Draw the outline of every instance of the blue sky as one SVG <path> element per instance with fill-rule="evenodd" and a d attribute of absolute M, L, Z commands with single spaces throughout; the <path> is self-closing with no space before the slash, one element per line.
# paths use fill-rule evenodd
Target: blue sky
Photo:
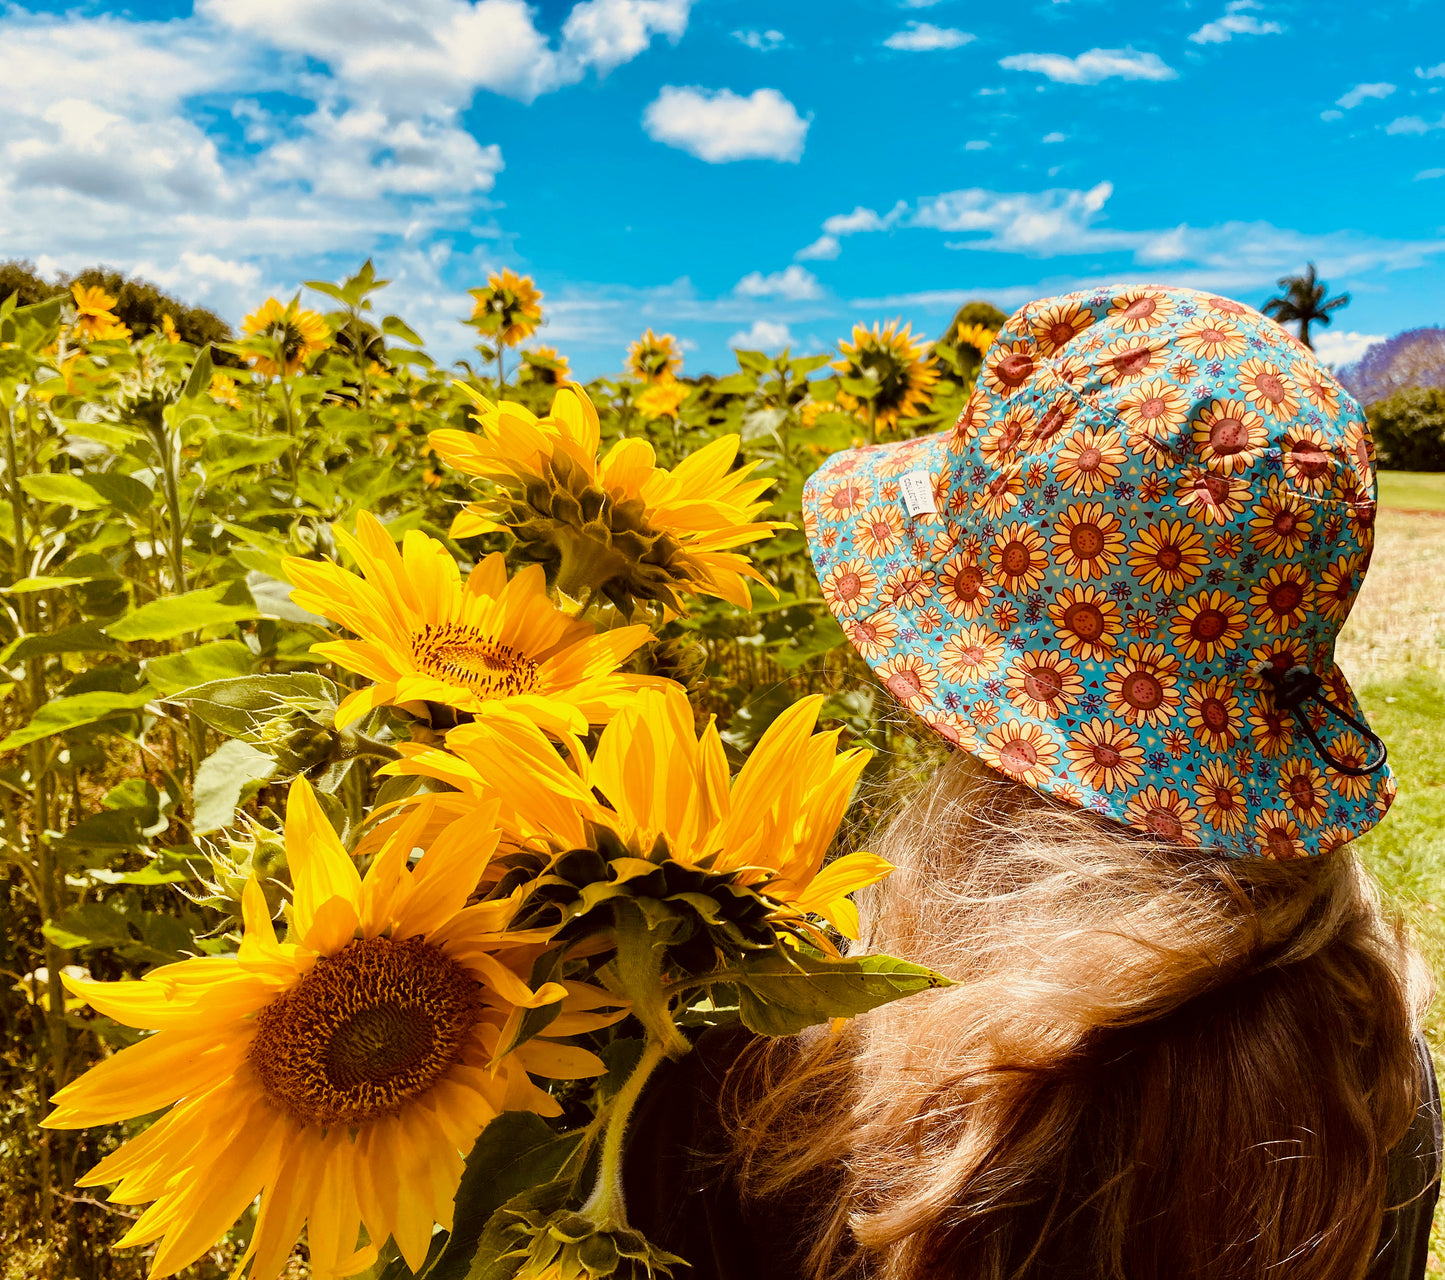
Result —
<path fill-rule="evenodd" d="M 52 270 L 104 262 L 138 272 L 234 321 L 269 293 L 348 272 L 369 254 L 395 283 L 387 298 L 445 359 L 464 354 L 466 290 L 503 264 L 535 276 L 551 321 L 537 339 L 561 347 L 584 377 L 620 369 L 627 343 L 647 324 L 680 336 L 690 373 L 731 367 L 730 345 L 823 349 L 857 322 L 900 317 L 934 337 L 963 300 L 988 297 L 1006 310 L 1030 298 L 1115 279 L 1204 285 L 1258 305 L 1279 275 L 1313 259 L 1332 286 L 1354 294 L 1322 350 L 1349 360 L 1369 337 L 1445 320 L 1445 7 L 1436 0 L 1392 0 L 1390 6 L 1279 0 L 1031 1 L 982 8 L 955 0 L 551 0 L 530 6 L 521 0 L 164 0 L 130 6 L 33 4 L 0 8 L 7 86 L 0 117 L 0 257 L 27 257 Z"/>

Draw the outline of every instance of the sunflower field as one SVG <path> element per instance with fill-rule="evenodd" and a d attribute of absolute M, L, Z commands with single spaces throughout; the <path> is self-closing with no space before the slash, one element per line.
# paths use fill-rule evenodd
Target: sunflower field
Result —
<path fill-rule="evenodd" d="M 661 1275 L 682 1267 L 629 1227 L 619 1185 L 624 1125 L 652 1067 L 708 1025 L 735 1021 L 772 1035 L 846 1016 L 943 980 L 890 957 L 839 958 L 857 918 L 848 894 L 888 873 L 865 839 L 893 784 L 937 755 L 887 704 L 822 603 L 800 527 L 802 481 L 830 451 L 887 434 L 931 430 L 961 409 L 996 320 L 977 307 L 929 347 L 896 323 L 855 328 L 830 354 L 741 352 L 727 377 L 687 377 L 673 337 L 644 332 L 620 376 L 577 385 L 563 353 L 531 341 L 544 316 L 534 282 L 504 271 L 474 291 L 475 358 L 442 369 L 402 318 L 384 312 L 384 285 L 368 263 L 352 278 L 258 305 L 235 340 L 196 347 L 170 321 L 132 333 L 96 285 L 25 306 L 0 298 L 0 666 L 3 1087 L 0 1128 L 0 1269 L 6 1277 L 580 1277 Z"/>

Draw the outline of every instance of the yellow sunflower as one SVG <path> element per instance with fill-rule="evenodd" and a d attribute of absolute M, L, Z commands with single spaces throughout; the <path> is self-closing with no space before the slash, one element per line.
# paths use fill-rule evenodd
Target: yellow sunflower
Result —
<path fill-rule="evenodd" d="M 85 286 L 77 283 L 70 286 L 77 313 L 73 328 L 83 341 L 96 341 L 124 339 L 130 337 L 130 331 L 111 310 L 118 301 L 99 286 Z"/>
<path fill-rule="evenodd" d="M 520 276 L 506 268 L 488 276 L 487 286 L 468 291 L 474 300 L 474 308 L 469 321 L 482 332 L 496 336 L 504 347 L 513 347 L 531 335 L 542 321 L 541 301 L 543 296 L 530 276 Z"/>
<path fill-rule="evenodd" d="M 455 469 L 494 482 L 495 494 L 458 515 L 450 530 L 456 538 L 505 529 L 517 537 L 522 554 L 555 570 L 558 588 L 575 598 L 596 590 L 628 609 L 632 598 L 658 601 L 681 613 L 683 593 L 721 597 L 745 609 L 752 605 L 746 578 L 772 589 L 746 558 L 730 549 L 767 537 L 787 524 L 755 519 L 769 505 L 759 497 L 772 481 L 748 478 L 757 463 L 733 467 L 741 439 L 735 435 L 722 436 L 688 456 L 671 471 L 656 466 L 652 445 L 635 436 L 618 440 L 599 462 L 600 426 L 596 410 L 583 390 L 570 383 L 557 391 L 548 415 L 540 419 L 522 406 L 507 401 L 495 406 L 461 382 L 455 385 L 478 403 L 480 434 L 447 429 L 430 433 L 430 446 Z"/>
<path fill-rule="evenodd" d="M 1259 458 L 1268 438 L 1264 419 L 1243 401 L 1215 398 L 1201 411 L 1192 428 L 1192 437 L 1201 459 L 1210 470 L 1226 475 L 1246 470 Z"/>
<path fill-rule="evenodd" d="M 925 414 L 931 402 L 933 388 L 939 376 L 931 355 L 925 354 L 926 344 L 913 339 L 910 323 L 899 330 L 897 320 L 881 327 L 876 321 L 871 329 L 855 324 L 850 341 L 839 341 L 840 358 L 832 363 L 845 383 L 851 381 L 870 384 L 866 395 L 860 386 L 853 391 L 840 390 L 836 401 L 845 409 L 867 415 L 872 433 L 896 429 L 901 419 Z"/>
<path fill-rule="evenodd" d="M 562 613 L 547 598 L 541 567 L 529 566 L 508 580 L 503 555 L 493 554 L 474 567 L 464 584 L 455 560 L 441 543 L 416 530 L 407 530 L 400 550 L 375 516 L 362 512 L 354 538 L 337 528 L 337 538 L 359 563 L 363 577 L 330 562 L 288 558 L 284 563 L 297 603 L 344 626 L 358 638 L 318 643 L 312 651 L 375 682 L 348 695 L 338 710 L 335 723 L 341 727 L 380 706 L 435 703 L 478 717 L 501 705 L 525 714 L 546 731 L 560 736 L 585 733 L 588 726 L 606 722 L 634 692 L 654 678 L 619 674 L 616 667 L 650 637 L 648 628 L 638 625 L 598 633 L 590 624 Z"/>
<path fill-rule="evenodd" d="M 637 395 L 633 403 L 642 413 L 651 418 L 677 418 L 680 406 L 690 392 L 689 386 L 679 381 L 670 378 L 653 382 Z"/>
<path fill-rule="evenodd" d="M 269 299 L 243 320 L 243 333 L 249 337 L 263 339 L 273 345 L 274 354 L 280 355 L 287 376 L 297 373 L 310 357 L 326 349 L 330 344 L 331 335 L 321 315 L 314 311 L 299 308 L 298 299 L 284 305 L 274 297 Z M 246 356 L 252 366 L 264 376 L 276 376 L 281 368 L 272 356 L 261 352 L 251 352 Z"/>
<path fill-rule="evenodd" d="M 436 1223 L 448 1228 L 465 1154 L 487 1122 L 504 1109 L 560 1115 L 557 1102 L 529 1079 L 529 1073 L 565 1079 L 600 1075 L 605 1065 L 591 1053 L 563 1043 L 536 1038 L 505 1054 L 526 1010 L 560 1002 L 564 1011 L 547 1033 L 568 1034 L 609 1024 L 618 1015 L 594 1012 L 614 999 L 587 987 L 547 983 L 534 992 L 523 978 L 540 951 L 539 938 L 502 933 L 511 903 L 466 904 L 497 841 L 497 830 L 480 814 L 461 838 L 437 842 L 412 869 L 409 832 L 387 845 L 362 878 L 302 779 L 289 792 L 284 841 L 295 890 L 288 941 L 278 942 L 259 883 L 248 881 L 243 896 L 244 937 L 236 955 L 198 957 L 157 969 L 140 981 L 105 983 L 65 979 L 70 989 L 107 1017 L 155 1033 L 103 1062 L 56 1094 L 47 1128 L 76 1128 L 113 1123 L 170 1108 L 149 1130 L 92 1168 L 82 1185 L 119 1182 L 109 1198 L 121 1204 L 152 1202 L 118 1244 L 128 1246 L 159 1241 L 150 1275 L 167 1276 L 200 1258 L 260 1196 L 248 1257 L 252 1280 L 273 1280 L 305 1227 L 313 1275 L 332 1278 L 365 1270 L 389 1236 L 412 1269 L 421 1267 Z"/>
<path fill-rule="evenodd" d="M 676 336 L 666 333 L 658 335 L 649 327 L 628 349 L 626 371 L 632 377 L 648 384 L 673 381 L 683 365 L 683 355 Z"/>
<path fill-rule="evenodd" d="M 777 905 L 777 917 L 792 921 L 819 915 L 849 937 L 857 937 L 857 914 L 847 895 L 886 876 L 891 865 L 869 853 L 851 853 L 824 865 L 824 859 L 870 752 L 860 748 L 837 753 L 838 731 L 812 732 L 824 699 L 818 694 L 795 702 L 764 733 L 735 778 L 730 776 L 724 745 L 712 719 L 699 735 L 691 705 L 682 690 L 674 687 L 640 692 L 600 735 L 596 749 L 575 774 L 562 765 L 535 773 L 531 785 L 507 798 L 497 819 L 505 829 L 512 820 L 527 824 L 511 833 L 516 839 L 547 843 L 556 852 L 588 846 L 571 823 L 548 834 L 549 823 L 569 808 L 580 810 L 590 825 L 612 831 L 635 857 L 645 857 L 661 837 L 673 862 L 731 875 Z M 494 774 L 495 763 L 533 728 L 511 718 L 473 725 L 459 742 L 462 757 L 491 778 L 494 793 L 511 784 Z M 408 751 L 408 758 L 387 766 L 388 773 L 420 773 L 433 766 L 456 778 L 456 767 L 437 759 L 443 752 Z M 508 819 L 509 804 L 521 818 Z"/>
<path fill-rule="evenodd" d="M 235 380 L 229 375 L 219 372 L 213 372 L 207 393 L 214 402 L 239 410 L 242 404 Z"/>

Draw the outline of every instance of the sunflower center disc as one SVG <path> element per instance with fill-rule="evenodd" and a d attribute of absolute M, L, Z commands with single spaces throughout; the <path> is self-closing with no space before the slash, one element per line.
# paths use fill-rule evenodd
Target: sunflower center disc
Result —
<path fill-rule="evenodd" d="M 401 941 L 376 938 L 352 942 L 334 956 L 322 957 L 294 987 L 260 1011 L 250 1057 L 258 1078 L 269 1099 L 307 1125 L 358 1124 L 397 1112 L 404 1103 L 427 1089 L 460 1058 L 468 1034 L 483 1010 L 476 978 L 420 937 Z"/>
<path fill-rule="evenodd" d="M 415 660 L 423 672 L 451 684 L 463 687 L 483 699 L 511 697 L 532 692 L 536 685 L 539 664 L 510 646 L 496 641 L 463 624 L 428 624 L 413 644 Z"/>

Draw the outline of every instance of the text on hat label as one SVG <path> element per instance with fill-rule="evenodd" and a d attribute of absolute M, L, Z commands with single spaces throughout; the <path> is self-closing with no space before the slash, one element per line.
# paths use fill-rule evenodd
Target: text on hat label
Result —
<path fill-rule="evenodd" d="M 908 515 L 914 517 L 924 514 L 935 514 L 937 510 L 931 477 L 928 472 L 919 470 L 905 473 L 899 477 L 900 493 Z"/>

